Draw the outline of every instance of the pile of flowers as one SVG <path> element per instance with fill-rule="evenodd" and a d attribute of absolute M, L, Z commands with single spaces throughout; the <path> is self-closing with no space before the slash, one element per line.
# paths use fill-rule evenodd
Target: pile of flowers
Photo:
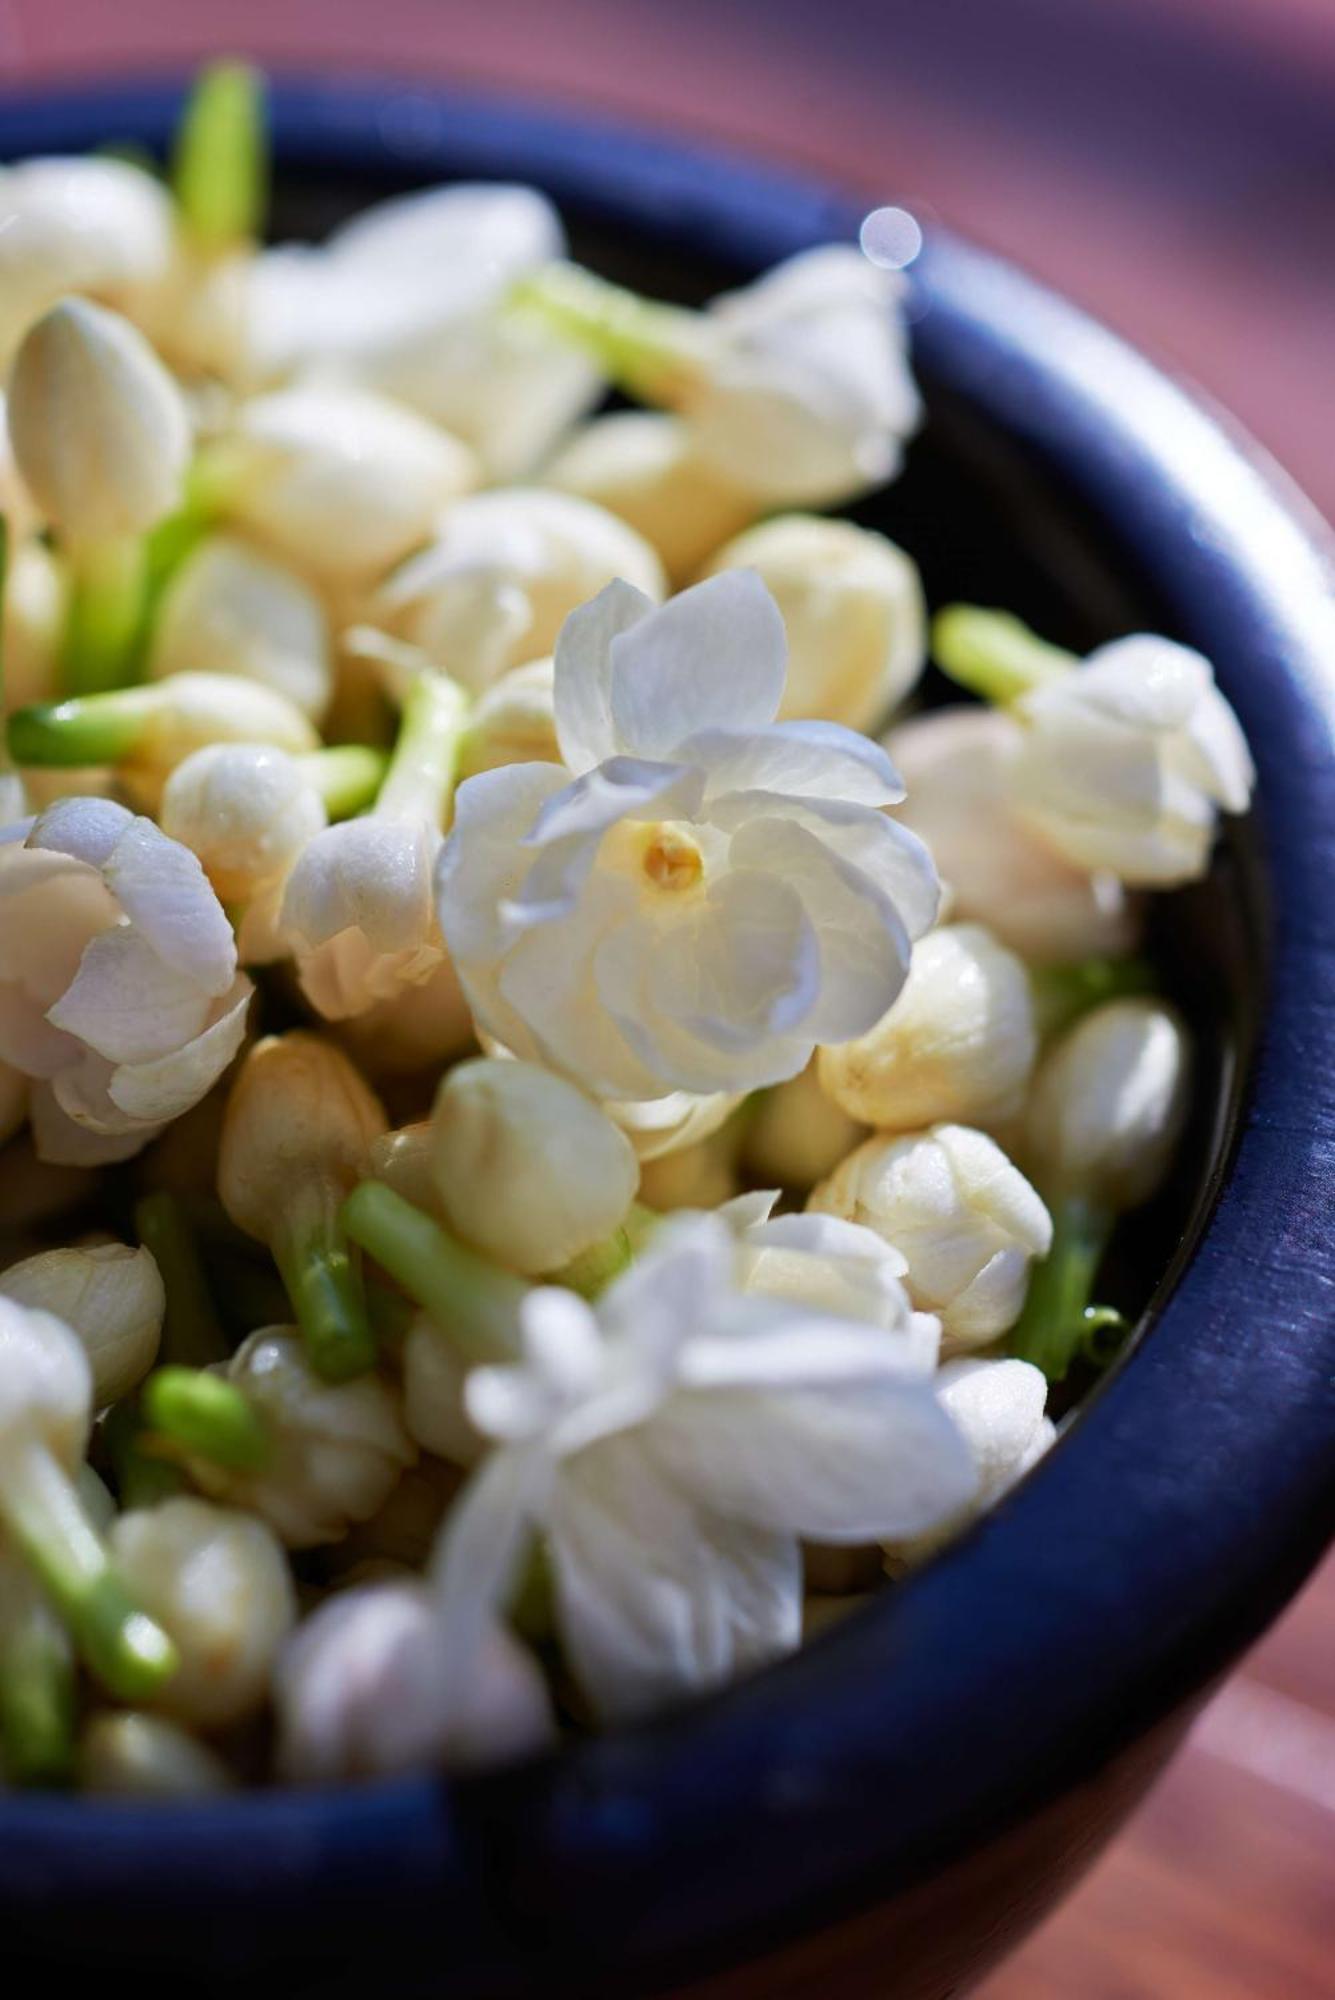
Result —
<path fill-rule="evenodd" d="M 956 605 L 928 624 L 915 563 L 882 534 L 827 512 L 890 481 L 919 417 L 897 276 L 849 245 L 820 246 L 697 311 L 635 297 L 568 261 L 559 217 L 532 188 L 452 185 L 384 203 L 316 247 L 260 248 L 264 137 L 257 80 L 222 66 L 195 90 L 168 183 L 120 158 L 27 160 L 0 173 L 6 752 L 0 782 L 0 1755 L 7 1780 L 176 1796 L 271 1776 L 321 1781 L 518 1756 L 572 1729 L 637 1718 L 766 1663 L 958 1534 L 1040 1458 L 1065 1410 L 1126 1332 L 1096 1287 L 1115 1220 L 1152 1196 L 1170 1166 L 1188 1098 L 1191 1037 L 1140 953 L 1145 898 L 1205 873 L 1220 816 L 1248 806 L 1249 754 L 1205 659 L 1163 637 L 1132 635 L 1078 660 L 1001 613 Z M 917 692 L 929 654 L 973 698 L 923 708 Z"/>

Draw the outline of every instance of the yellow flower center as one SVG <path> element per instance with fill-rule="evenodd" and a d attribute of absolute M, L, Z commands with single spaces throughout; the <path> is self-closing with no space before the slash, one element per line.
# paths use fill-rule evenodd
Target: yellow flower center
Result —
<path fill-rule="evenodd" d="M 676 823 L 662 822 L 650 829 L 642 863 L 645 874 L 658 888 L 675 892 L 691 889 L 698 885 L 704 874 L 704 860 L 700 848 L 688 830 Z"/>

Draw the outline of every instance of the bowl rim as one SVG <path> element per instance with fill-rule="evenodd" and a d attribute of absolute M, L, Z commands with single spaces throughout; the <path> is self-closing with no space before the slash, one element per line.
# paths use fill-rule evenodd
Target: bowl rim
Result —
<path fill-rule="evenodd" d="M 1335 919 L 1331 833 L 1335 795 L 1335 625 L 1330 540 L 1309 506 L 1244 436 L 1110 332 L 1002 260 L 932 226 L 915 266 L 915 347 L 926 372 L 1031 451 L 1090 506 L 1163 598 L 1183 636 L 1211 656 L 1255 752 L 1268 933 L 1267 1000 L 1248 1093 L 1199 1238 L 1144 1340 L 1081 1415 L 1078 1449 L 1062 1443 L 992 1515 L 912 1581 L 775 1668 L 653 1724 L 579 1744 L 509 1773 L 459 1782 L 420 1778 L 337 1792 L 272 1792 L 179 1807 L 0 1796 L 0 1909 L 76 1895 L 107 1902 L 192 1896 L 278 1921 L 353 1884 L 407 1904 L 462 1885 L 460 1954 L 521 1971 L 541 1938 L 543 1964 L 686 1964 L 882 1895 L 975 1846 L 1080 1780 L 1201 1690 L 1263 1626 L 1316 1559 L 1332 1524 L 1335 1244 Z M 581 212 L 756 269 L 814 243 L 852 235 L 868 203 L 806 175 L 751 164 L 720 147 L 472 90 L 277 75 L 271 93 L 276 166 L 534 181 Z M 179 80 L 131 81 L 0 94 L 0 154 L 77 150 L 118 135 L 161 146 L 181 97 Z"/>

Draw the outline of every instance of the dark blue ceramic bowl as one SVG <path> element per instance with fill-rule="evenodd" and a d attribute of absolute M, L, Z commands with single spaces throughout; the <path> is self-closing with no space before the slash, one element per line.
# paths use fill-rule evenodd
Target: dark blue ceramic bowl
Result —
<path fill-rule="evenodd" d="M 1298 1585 L 1330 1529 L 1335 1358 L 1335 625 L 1324 531 L 1243 440 L 1105 330 L 996 260 L 933 231 L 915 268 L 917 357 L 930 417 L 904 480 L 868 510 L 920 555 L 932 590 L 1011 604 L 1076 645 L 1151 621 L 1206 650 L 1247 729 L 1260 771 L 1258 811 L 1227 843 L 1208 885 L 1160 905 L 1160 947 L 1203 1038 L 1201 1107 L 1175 1187 L 1124 1247 L 1117 1281 L 1144 1310 L 1136 1346 L 1032 1478 L 956 1549 L 786 1664 L 653 1726 L 588 1742 L 513 1773 L 457 1785 L 426 1778 L 334 1794 L 260 1793 L 187 1811 L 9 1796 L 0 1800 L 0 1938 L 7 1970 L 167 1969 L 192 1992 L 450 1993 L 640 1993 L 783 1951 L 754 1975 L 753 1993 L 942 1996 L 982 1970 L 1050 1904 L 1148 1784 L 1207 1689 Z M 857 227 L 859 206 L 839 193 L 696 149 L 554 114 L 402 87 L 290 84 L 273 93 L 281 229 L 306 233 L 381 192 L 441 177 L 518 177 L 545 186 L 565 208 L 582 254 L 686 298 Z M 130 86 L 0 102 L 0 152 L 68 151 L 123 137 L 161 148 L 180 101 L 175 88 Z"/>

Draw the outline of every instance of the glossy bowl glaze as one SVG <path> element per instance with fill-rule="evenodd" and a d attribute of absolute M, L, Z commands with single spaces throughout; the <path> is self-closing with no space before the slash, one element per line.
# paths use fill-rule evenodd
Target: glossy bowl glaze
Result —
<path fill-rule="evenodd" d="M 1040 1916 L 1142 1793 L 1210 1685 L 1296 1588 L 1331 1529 L 1335 1354 L 1335 625 L 1324 531 L 1244 439 L 1109 333 L 1011 268 L 934 230 L 914 267 L 915 352 L 930 412 L 902 482 L 857 511 L 901 538 L 922 563 L 931 594 L 1009 604 L 1077 647 L 1150 623 L 1206 650 L 1249 735 L 1261 777 L 1255 814 L 1225 840 L 1209 882 L 1156 905 L 1156 947 L 1202 1038 L 1197 1115 L 1171 1189 L 1119 1242 L 1111 1283 L 1140 1316 L 1134 1346 L 1024 1486 L 944 1557 L 782 1665 L 654 1725 L 586 1742 L 506 1774 L 457 1784 L 426 1778 L 335 1793 L 259 1792 L 184 1810 L 10 1795 L 0 1799 L 0 1928 L 8 1969 L 168 1971 L 195 1993 L 597 1994 L 632 1995 L 705 1979 L 702 1992 L 937 1999 L 977 1975 Z M 397 86 L 288 83 L 273 92 L 279 232 L 313 234 L 376 195 L 444 177 L 520 178 L 544 186 L 566 212 L 579 255 L 672 296 L 699 297 L 813 243 L 854 233 L 861 209 L 849 196 L 699 149 L 543 111 Z M 0 152 L 65 151 L 125 138 L 161 149 L 180 101 L 175 87 L 133 85 L 0 100 Z"/>

